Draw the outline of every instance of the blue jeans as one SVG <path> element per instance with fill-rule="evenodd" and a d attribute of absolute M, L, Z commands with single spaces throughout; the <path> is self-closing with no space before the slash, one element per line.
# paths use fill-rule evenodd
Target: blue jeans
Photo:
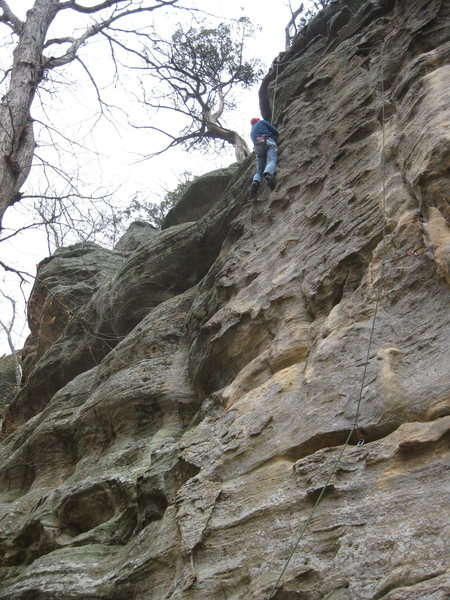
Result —
<path fill-rule="evenodd" d="M 264 174 L 268 173 L 273 176 L 275 173 L 277 162 L 277 146 L 273 138 L 267 138 L 266 145 L 255 145 L 256 161 L 256 172 L 252 180 L 259 182 L 262 180 Z"/>

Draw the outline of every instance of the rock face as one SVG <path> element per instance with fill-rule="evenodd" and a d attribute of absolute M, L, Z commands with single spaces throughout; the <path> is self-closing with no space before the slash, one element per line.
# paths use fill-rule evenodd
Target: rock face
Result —
<path fill-rule="evenodd" d="M 231 181 L 238 168 L 238 164 L 236 163 L 227 168 L 219 169 L 196 178 L 190 185 L 180 200 L 168 213 L 163 221 L 161 229 L 165 229 L 172 226 L 192 221 L 195 221 L 205 215 L 220 198 Z"/>
<path fill-rule="evenodd" d="M 28 305 L 28 321 L 31 334 L 24 345 L 23 354 L 23 388 L 15 404 L 14 413 L 20 420 L 27 419 L 42 410 L 55 390 L 71 379 L 87 366 L 91 366 L 91 358 L 77 366 L 72 354 L 72 361 L 67 371 L 62 366 L 65 354 L 70 351 L 66 345 L 62 351 L 62 355 L 57 354 L 61 347 L 55 343 L 66 330 L 70 330 L 70 344 L 78 355 L 79 344 L 95 327 L 95 315 L 91 314 L 87 317 L 85 307 L 98 290 L 107 287 L 110 279 L 124 261 L 123 255 L 118 252 L 111 252 L 91 243 L 84 243 L 57 250 L 53 256 L 41 262 Z M 96 347 L 91 347 L 90 352 L 91 357 L 96 356 Z M 102 340 L 104 346 L 109 340 Z"/>
<path fill-rule="evenodd" d="M 12 354 L 0 356 L 0 419 L 4 411 L 3 410 L 5 405 L 11 402 L 15 395 L 17 390 L 16 375 L 14 356 Z"/>
<path fill-rule="evenodd" d="M 116 244 L 115 249 L 120 251 L 122 254 L 129 255 L 142 243 L 146 241 L 154 233 L 158 231 L 158 229 L 150 224 L 142 221 L 135 221 L 130 225 L 125 233 Z"/>
<path fill-rule="evenodd" d="M 99 259 L 97 277 L 89 268 L 79 282 L 96 280 L 88 294 L 76 297 L 73 273 L 52 271 L 59 257 L 53 257 L 40 268 L 38 280 L 47 282 L 31 303 L 36 322 L 33 356 L 24 387 L 6 413 L 0 455 L 0 600 L 244 600 L 443 600 L 449 598 L 448 549 L 448 447 L 450 423 L 449 329 L 450 198 L 449 40 L 450 4 L 439 0 L 355 1 L 335 2 L 298 36 L 279 68 L 268 75 L 262 87 L 262 112 L 275 95 L 275 122 L 281 132 L 278 185 L 251 202 L 246 193 L 254 169 L 251 159 L 241 165 L 224 191 L 202 216 L 149 235 L 130 253 L 117 250 Z M 74 314 L 44 341 L 40 332 L 52 316 L 49 297 L 58 288 Z"/>

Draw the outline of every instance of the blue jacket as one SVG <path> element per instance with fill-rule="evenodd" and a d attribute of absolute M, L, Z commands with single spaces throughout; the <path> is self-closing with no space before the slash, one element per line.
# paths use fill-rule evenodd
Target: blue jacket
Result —
<path fill-rule="evenodd" d="M 254 144 L 256 143 L 256 138 L 260 136 L 265 135 L 276 139 L 278 135 L 278 131 L 269 121 L 265 120 L 260 120 L 252 126 L 251 133 L 250 131 L 250 136 Z"/>

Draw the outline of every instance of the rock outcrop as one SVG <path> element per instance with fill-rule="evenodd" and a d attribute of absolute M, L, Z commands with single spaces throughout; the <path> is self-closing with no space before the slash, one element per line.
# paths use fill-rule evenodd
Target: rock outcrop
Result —
<path fill-rule="evenodd" d="M 17 391 L 17 379 L 16 366 L 13 354 L 0 356 L 0 419 L 2 416 L 5 405 L 11 402 Z M 20 362 L 20 351 L 17 355 Z"/>
<path fill-rule="evenodd" d="M 133 252 L 141 243 L 146 242 L 148 238 L 158 231 L 158 229 L 152 225 L 143 221 L 133 221 L 130 225 L 125 233 L 119 240 L 115 246 L 115 249 L 120 251 L 123 254 L 127 256 Z"/>
<path fill-rule="evenodd" d="M 0 600 L 220 600 L 224 599 L 329 600 L 446 600 L 450 593 L 448 537 L 448 447 L 450 424 L 449 328 L 450 198 L 449 41 L 450 4 L 443 0 L 335 1 L 304 30 L 263 82 L 262 111 L 273 110 L 281 135 L 277 188 L 251 201 L 247 194 L 254 163 L 245 161 L 202 217 L 198 211 L 162 231 L 144 236 L 135 249 L 71 248 L 49 258 L 40 268 L 31 306 L 34 339 L 30 346 L 25 385 L 6 413 L 0 455 Z M 85 270 L 70 261 L 81 251 Z"/>
<path fill-rule="evenodd" d="M 168 213 L 164 219 L 161 228 L 166 229 L 173 226 L 191 221 L 196 221 L 207 213 L 220 198 L 230 183 L 238 168 L 238 163 L 234 163 L 227 168 L 219 169 L 198 177 L 189 185 L 181 198 Z"/>

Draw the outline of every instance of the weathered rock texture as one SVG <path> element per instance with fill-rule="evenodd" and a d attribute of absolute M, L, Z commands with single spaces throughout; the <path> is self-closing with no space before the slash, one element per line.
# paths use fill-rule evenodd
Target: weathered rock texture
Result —
<path fill-rule="evenodd" d="M 77 293 L 74 276 L 66 271 L 76 248 L 51 258 L 41 267 L 31 315 L 36 315 L 34 357 L 23 389 L 6 414 L 0 466 L 0 600 L 223 600 L 443 600 L 449 597 L 448 552 L 448 448 L 450 421 L 449 339 L 450 249 L 448 168 L 450 163 L 449 42 L 450 3 L 441 0 L 400 0 L 381 2 L 335 2 L 299 36 L 277 72 L 272 71 L 263 84 L 262 110 L 275 95 L 275 121 L 281 132 L 278 186 L 252 202 L 246 195 L 254 164 L 244 162 L 227 188 L 206 213 L 149 236 L 129 255 L 117 250 L 101 260 L 89 294 Z M 301 530 L 325 484 L 326 488 L 314 517 L 287 564 Z M 64 316 L 54 299 L 64 297 L 70 313 Z M 47 331 L 54 315 L 56 324 L 69 318 L 65 326 Z M 84 284 L 93 272 L 89 267 L 79 281 Z"/>
<path fill-rule="evenodd" d="M 196 221 L 209 211 L 212 207 L 220 198 L 230 183 L 238 168 L 238 164 L 234 163 L 227 168 L 219 169 L 198 177 L 190 184 L 180 200 L 176 204 L 168 213 L 164 219 L 161 228 L 165 229 L 172 226 L 191 221 Z"/>
<path fill-rule="evenodd" d="M 115 247 L 115 249 L 128 256 L 130 254 L 142 243 L 146 241 L 154 233 L 159 230 L 151 224 L 141 221 L 134 221 L 128 228 L 124 235 L 120 238 Z"/>
<path fill-rule="evenodd" d="M 0 419 L 3 413 L 4 406 L 12 401 L 17 391 L 16 368 L 14 357 L 12 354 L 6 355 L 0 356 Z M 20 353 L 18 353 L 18 358 L 20 361 Z"/>

